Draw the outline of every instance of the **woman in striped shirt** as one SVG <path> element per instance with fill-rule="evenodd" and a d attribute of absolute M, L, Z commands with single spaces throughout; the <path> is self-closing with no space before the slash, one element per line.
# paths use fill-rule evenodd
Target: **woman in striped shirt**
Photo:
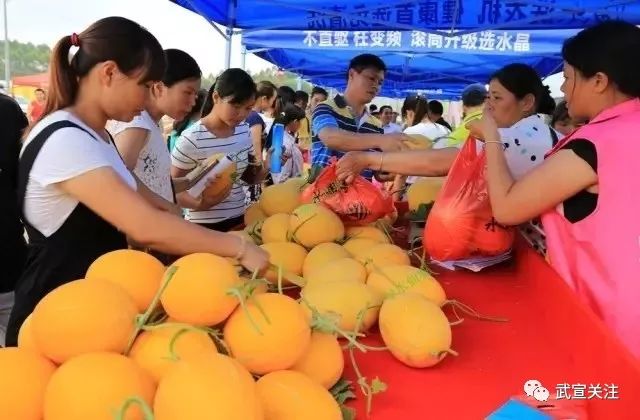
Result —
<path fill-rule="evenodd" d="M 182 133 L 172 152 L 172 177 L 182 177 L 195 168 L 197 164 L 216 154 L 224 154 L 237 164 L 237 174 L 243 174 L 249 166 L 249 156 L 252 151 L 252 142 L 249 125 L 245 121 L 254 106 L 256 98 L 256 86 L 250 75 L 240 69 L 228 69 L 220 75 L 209 91 L 202 113 L 203 117 Z M 177 195 L 179 204 L 188 209 L 186 216 L 187 220 L 217 231 L 227 231 L 243 222 L 245 207 L 245 194 L 242 188 L 244 184 L 239 175 L 233 184 L 215 197 L 206 197 L 194 198 L 186 192 Z"/>

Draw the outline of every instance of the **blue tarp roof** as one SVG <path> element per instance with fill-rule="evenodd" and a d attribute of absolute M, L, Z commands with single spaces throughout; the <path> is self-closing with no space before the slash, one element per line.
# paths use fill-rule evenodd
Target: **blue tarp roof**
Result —
<path fill-rule="evenodd" d="M 621 19 L 640 24 L 640 0 L 522 0 L 518 1 L 500 0 L 279 0 L 171 0 L 176 3 L 224 26 L 246 29 L 272 29 L 353 30 L 393 29 L 404 30 L 459 29 L 476 31 L 489 28 L 534 29 L 581 28 L 605 19 Z"/>

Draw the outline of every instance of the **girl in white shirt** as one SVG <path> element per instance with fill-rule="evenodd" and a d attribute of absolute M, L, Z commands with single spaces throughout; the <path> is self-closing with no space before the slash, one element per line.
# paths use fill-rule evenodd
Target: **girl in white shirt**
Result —
<path fill-rule="evenodd" d="M 151 85 L 149 98 L 142 113 L 129 122 L 113 121 L 108 128 L 114 138 L 117 147 L 126 164 L 147 187 L 164 199 L 172 203 L 174 202 L 174 192 L 170 175 L 171 161 L 169 150 L 160 126 L 160 119 L 166 115 L 175 120 L 180 121 L 189 114 L 196 100 L 201 81 L 201 71 L 195 60 L 186 52 L 175 49 L 165 50 L 166 68 L 162 80 Z"/>
<path fill-rule="evenodd" d="M 18 184 L 20 207 L 30 243 L 27 263 L 15 291 L 15 303 L 8 326 L 7 346 L 16 345 L 19 328 L 37 304 L 48 292 L 65 283 L 83 278 L 90 264 L 104 253 L 127 247 L 126 236 L 159 251 L 177 255 L 205 252 L 238 259 L 249 270 L 264 270 L 268 264 L 268 254 L 238 237 L 201 229 L 161 209 L 154 194 L 132 176 L 120 158 L 105 129 L 108 120 L 130 121 L 143 110 L 150 86 L 162 77 L 165 64 L 162 47 L 153 35 L 136 23 L 121 17 L 109 17 L 97 21 L 83 32 L 63 37 L 54 48 L 49 66 L 51 77 L 48 101 L 42 118 L 31 130 L 26 138 L 20 158 L 20 174 Z M 71 46 L 77 49 L 70 61 Z"/>

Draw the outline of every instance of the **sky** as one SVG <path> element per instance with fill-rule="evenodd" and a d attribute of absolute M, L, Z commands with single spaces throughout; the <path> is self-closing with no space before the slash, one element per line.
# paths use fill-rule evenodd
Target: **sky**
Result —
<path fill-rule="evenodd" d="M 79 33 L 93 22 L 104 17 L 118 15 L 134 20 L 144 26 L 156 36 L 164 48 L 176 48 L 184 50 L 197 60 L 205 74 L 211 73 L 215 74 L 224 69 L 225 41 L 204 18 L 172 3 L 168 0 L 8 0 L 8 26 L 10 39 L 38 44 L 44 43 L 52 47 L 60 37 L 74 32 Z M 249 54 L 246 60 L 246 68 L 254 73 L 270 66 L 270 63 Z M 239 37 L 234 37 L 231 66 L 237 67 L 241 66 L 240 42 Z M 0 21 L 0 26 L 4 32 L 4 24 Z"/>

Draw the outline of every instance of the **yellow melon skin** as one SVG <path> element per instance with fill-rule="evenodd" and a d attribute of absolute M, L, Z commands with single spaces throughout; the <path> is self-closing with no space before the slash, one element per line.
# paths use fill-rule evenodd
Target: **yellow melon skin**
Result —
<path fill-rule="evenodd" d="M 179 362 L 168 371 L 159 384 L 154 401 L 154 410 L 155 420 L 197 420 L 214 419 L 237 420 L 264 420 L 263 410 L 257 395 L 256 385 L 252 377 L 246 369 L 233 359 L 227 356 L 219 354 L 207 354 L 191 359 Z"/>
<path fill-rule="evenodd" d="M 286 242 L 288 241 L 288 231 L 290 214 L 280 213 L 269 217 L 263 222 L 261 233 L 263 243 Z"/>
<path fill-rule="evenodd" d="M 274 293 L 266 293 L 253 296 L 246 304 L 244 308 L 238 308 L 230 317 L 224 327 L 224 338 L 231 352 L 232 356 L 253 373 L 261 375 L 278 370 L 287 369 L 294 365 L 306 351 L 311 339 L 311 330 L 308 318 L 298 303 L 290 297 Z"/>
<path fill-rule="evenodd" d="M 267 216 L 262 210 L 258 203 L 253 203 L 246 208 L 244 216 L 244 222 L 245 226 L 251 225 L 257 222 L 265 220 Z"/>
<path fill-rule="evenodd" d="M 304 262 L 303 269 L 303 277 L 307 278 L 314 270 L 323 266 L 333 261 L 344 258 L 347 258 L 351 256 L 345 248 L 338 244 L 331 242 L 326 242 L 318 245 L 310 250 Z"/>
<path fill-rule="evenodd" d="M 381 335 L 385 344 L 394 357 L 409 367 L 422 368 L 434 366 L 444 358 L 451 347 L 452 335 L 449 321 L 438 305 L 430 301 L 423 296 L 413 293 L 404 293 L 385 300 L 381 308 L 379 318 L 379 326 Z"/>
<path fill-rule="evenodd" d="M 371 273 L 367 280 L 367 285 L 379 296 L 385 298 L 392 295 L 409 292 L 416 293 L 421 295 L 440 306 L 444 304 L 446 300 L 446 294 L 440 283 L 427 272 L 415 267 L 404 265 L 394 265 L 384 267 Z"/>
<path fill-rule="evenodd" d="M 330 262 L 319 268 L 313 271 L 310 275 L 305 278 L 307 285 L 318 282 L 329 281 L 345 281 L 354 280 L 365 284 L 367 277 L 367 272 L 364 265 L 352 258 L 342 258 L 337 260 Z"/>
<path fill-rule="evenodd" d="M 330 210 L 318 204 L 304 204 L 294 210 L 291 215 L 289 227 L 289 234 L 291 238 L 306 248 L 310 249 L 322 243 L 339 241 L 344 238 L 345 232 L 344 225 L 337 215 Z"/>
<path fill-rule="evenodd" d="M 44 418 L 48 420 L 113 420 L 114 416 L 129 398 L 136 396 L 142 399 L 150 406 L 153 402 L 155 387 L 152 380 L 145 371 L 129 358 L 113 353 L 100 352 L 85 354 L 69 360 L 57 369 L 47 387 L 44 404 Z M 127 420 L 143 420 L 144 416 L 141 410 L 136 404 L 128 408 L 124 417 Z"/>
<path fill-rule="evenodd" d="M 35 307 L 30 324 L 36 348 L 46 357 L 59 364 L 75 356 L 98 351 L 111 351 L 119 354 L 124 351 L 134 330 L 137 311 L 136 305 L 129 295 L 119 286 L 110 282 L 98 280 L 76 280 L 58 287 L 45 296 Z"/>
<path fill-rule="evenodd" d="M 328 281 L 314 282 L 304 287 L 301 292 L 302 306 L 308 314 L 312 313 L 311 307 L 324 316 L 336 317 L 339 328 L 345 331 L 354 332 L 358 326 L 358 319 L 360 312 L 364 313 L 358 331 L 363 332 L 369 330 L 376 322 L 379 310 L 380 300 L 366 285 L 357 280 L 343 281 Z"/>
<path fill-rule="evenodd" d="M 390 265 L 411 265 L 410 259 L 406 251 L 396 245 L 388 244 L 378 244 L 372 248 L 364 251 L 357 255 L 356 259 L 366 266 L 368 273 L 369 273 Z"/>
<path fill-rule="evenodd" d="M 382 243 L 390 243 L 390 241 L 386 234 L 381 230 L 375 227 L 371 226 L 354 226 L 346 228 L 346 236 L 351 239 L 370 239 L 377 242 Z"/>
<path fill-rule="evenodd" d="M 428 177 L 426 178 L 420 178 L 408 188 L 407 193 L 406 193 L 410 211 L 416 211 L 421 204 L 426 204 L 434 202 L 446 178 L 434 177 Z"/>
<path fill-rule="evenodd" d="M 342 420 L 342 415 L 339 405 L 327 390 L 300 372 L 282 370 L 271 373 L 260 378 L 257 383 L 258 394 L 265 411 L 265 419 L 282 420 Z"/>
<path fill-rule="evenodd" d="M 157 327 L 152 330 L 142 332 L 136 339 L 130 352 L 129 357 L 141 367 L 158 383 L 170 368 L 180 360 L 188 360 L 202 354 L 208 354 L 217 353 L 217 349 L 213 341 L 206 332 L 202 331 L 186 329 L 180 326 L 167 325 Z M 171 348 L 171 342 L 175 339 L 172 355 Z"/>
<path fill-rule="evenodd" d="M 346 241 L 343 245 L 344 249 L 347 250 L 352 257 L 356 257 L 370 250 L 374 247 L 380 244 L 378 241 L 368 238 L 354 238 Z"/>
<path fill-rule="evenodd" d="M 283 273 L 283 278 L 282 283 L 287 285 L 292 283 L 285 279 L 286 272 L 297 276 L 301 276 L 304 263 L 307 256 L 307 250 L 298 244 L 287 242 L 277 242 L 260 245 L 262 248 L 269 253 L 269 260 L 271 264 L 277 267 L 282 267 Z M 278 283 L 278 269 L 274 268 L 270 268 L 265 274 L 265 278 L 274 284 Z"/>
<path fill-rule="evenodd" d="M 343 374 L 344 368 L 344 355 L 338 339 L 335 335 L 323 333 L 316 331 L 311 334 L 311 341 L 307 350 L 302 357 L 291 369 L 304 374 L 328 390 L 337 383 Z"/>
<path fill-rule="evenodd" d="M 41 420 L 43 416 L 43 406 L 45 391 L 51 377 L 55 371 L 56 367 L 52 362 L 35 352 L 19 348 L 0 348 L 0 418 L 10 420 Z"/>
<path fill-rule="evenodd" d="M 285 183 L 277 184 L 269 186 L 263 189 L 259 202 L 261 210 L 268 216 L 280 213 L 286 213 L 288 214 L 294 211 L 301 203 L 299 186 L 295 182 Z"/>
<path fill-rule="evenodd" d="M 31 324 L 32 315 L 29 315 L 25 320 L 22 325 L 19 331 L 18 338 L 18 348 L 26 350 L 30 350 L 40 354 L 40 352 L 37 348 L 33 334 Z"/>
<path fill-rule="evenodd" d="M 179 322 L 200 326 L 211 326 L 219 324 L 229 316 L 240 302 L 235 297 L 227 294 L 229 289 L 240 285 L 241 281 L 237 272 L 233 265 L 226 259 L 212 254 L 198 253 L 183 257 L 173 263 L 173 267 L 177 267 L 174 275 L 161 297 L 161 302 L 168 315 Z"/>

